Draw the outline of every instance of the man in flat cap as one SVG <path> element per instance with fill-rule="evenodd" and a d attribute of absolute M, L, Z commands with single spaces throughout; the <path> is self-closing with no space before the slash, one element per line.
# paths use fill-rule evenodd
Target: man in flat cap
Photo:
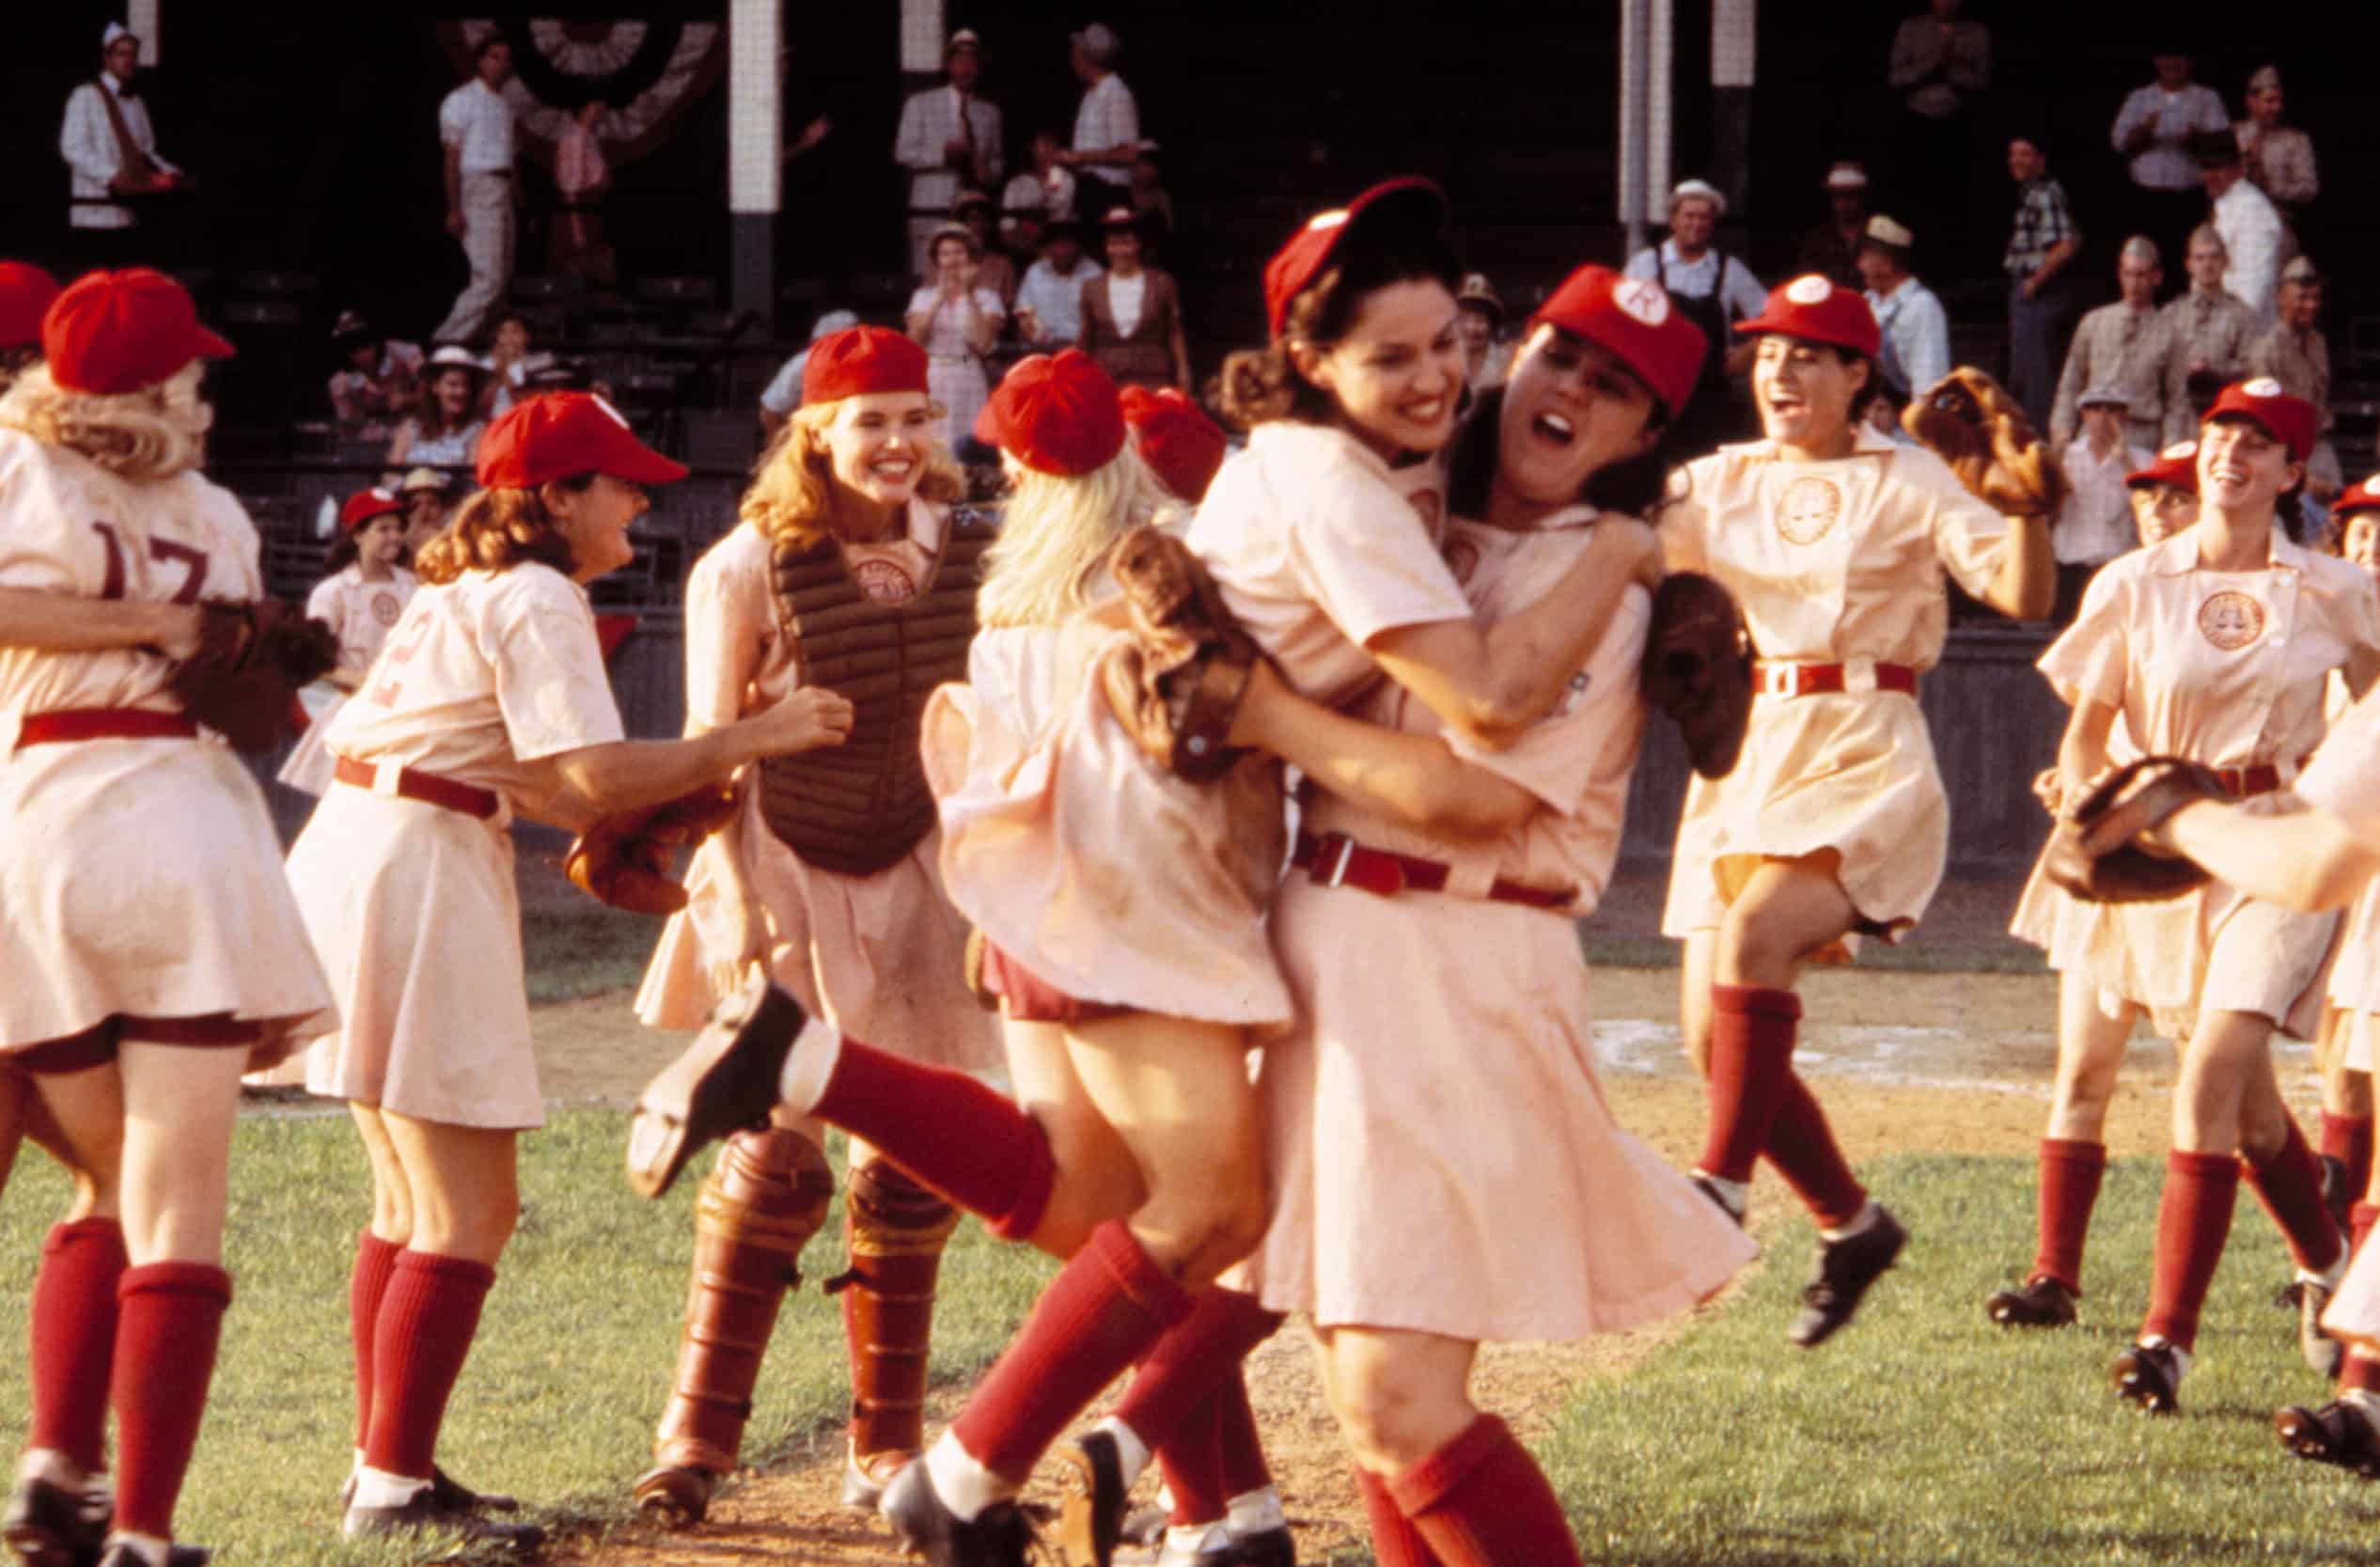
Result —
<path fill-rule="evenodd" d="M 1829 206 L 1828 219 L 1805 234 L 1798 259 L 1798 272 L 1824 274 L 1840 288 L 1859 289 L 1865 286 L 1856 264 L 1856 251 L 1868 220 L 1869 178 L 1861 163 L 1845 161 L 1833 164 L 1824 183 Z"/>
<path fill-rule="evenodd" d="M 2343 488 L 2343 472 L 2330 437 L 2334 421 L 2330 402 L 2331 372 L 2326 342 L 2319 323 L 2324 299 L 2324 281 L 2314 261 L 2300 254 L 2282 270 L 2278 290 L 2278 322 L 2251 341 L 2247 353 L 2247 374 L 2277 379 L 2287 393 L 2315 405 L 2319 438 L 2307 464 L 2306 492 L 2319 504 L 2327 504 Z"/>
<path fill-rule="evenodd" d="M 1766 301 L 1765 290 L 1743 261 L 1715 248 L 1715 226 L 1728 210 L 1725 196 L 1706 181 L 1691 178 L 1676 186 L 1670 195 L 1668 237 L 1628 259 L 1625 275 L 1658 281 L 1680 310 L 1704 332 L 1707 347 L 1704 368 L 1684 420 L 1690 439 L 1684 449 L 1697 456 L 1720 441 L 1738 439 L 1749 429 L 1749 410 L 1736 396 L 1740 380 L 1748 370 L 1756 345 L 1731 332 L 1732 322 L 1757 316 Z"/>
<path fill-rule="evenodd" d="M 101 72 L 76 87 L 67 100 L 58 149 L 70 173 L 69 225 L 78 242 L 79 259 L 97 266 L 117 266 L 135 259 L 137 214 L 125 201 L 171 192 L 180 184 L 181 172 L 160 157 L 147 105 L 134 82 L 143 41 L 120 24 L 111 22 L 103 31 Z"/>
<path fill-rule="evenodd" d="M 922 276 L 928 266 L 927 249 L 934 231 L 947 222 L 961 189 L 995 190 L 1003 168 L 1002 118 L 998 106 L 976 91 L 981 69 L 981 40 L 973 29 L 962 29 L 949 37 L 944 53 L 947 84 L 912 95 L 904 102 L 896 138 L 895 158 L 910 176 L 908 232 L 914 271 Z"/>
<path fill-rule="evenodd" d="M 1936 295 L 1914 276 L 1911 270 L 1915 235 L 1887 213 L 1869 219 L 1855 257 L 1869 306 L 1877 320 L 1881 339 L 1877 368 L 1897 408 L 1948 373 L 1951 366 L 1947 312 Z"/>

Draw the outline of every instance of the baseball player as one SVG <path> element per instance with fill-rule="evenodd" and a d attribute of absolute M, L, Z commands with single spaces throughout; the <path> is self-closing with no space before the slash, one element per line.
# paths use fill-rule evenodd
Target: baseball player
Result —
<path fill-rule="evenodd" d="M 373 1218 L 360 1240 L 351 1293 L 358 1406 L 356 1450 L 343 1528 L 351 1536 L 428 1528 L 515 1546 L 534 1546 L 540 1530 L 481 1516 L 469 1492 L 443 1480 L 432 1462 L 439 1427 L 518 1213 L 516 1140 L 544 1119 L 531 1049 L 509 823 L 517 811 L 569 826 L 680 796 L 758 757 L 835 745 L 849 729 L 849 704 L 810 689 L 691 740 L 624 741 L 584 585 L 633 558 L 627 527 L 649 505 L 643 486 L 681 478 L 685 469 L 639 445 L 618 411 L 588 394 L 527 397 L 491 427 L 477 462 L 478 491 L 415 563 L 421 582 L 366 682 L 327 727 L 335 780 L 290 852 L 287 875 L 342 1005 L 343 1024 L 310 1051 L 308 1089 L 346 1100 L 374 1170 Z"/>
<path fill-rule="evenodd" d="M 320 797 L 332 784 L 333 760 L 321 738 L 345 697 L 358 689 L 416 587 L 416 578 L 405 566 L 407 515 L 405 501 L 395 492 L 376 487 L 356 492 L 341 506 L 337 535 L 325 560 L 327 573 L 307 597 L 307 615 L 331 626 L 339 641 L 339 664 L 328 676 L 300 693 L 310 723 L 278 775 L 278 781 Z"/>
<path fill-rule="evenodd" d="M 964 486 L 935 434 L 926 353 L 898 332 L 857 326 L 818 340 L 806 358 L 801 403 L 744 497 L 741 522 L 694 566 L 686 596 L 689 734 L 724 727 L 797 689 L 847 689 L 859 706 L 851 745 L 748 768 L 730 825 L 697 851 L 687 879 L 689 906 L 666 927 L 638 1000 L 639 1016 L 656 1027 L 692 1028 L 749 970 L 764 971 L 809 1011 L 932 1065 L 978 1072 L 996 1060 L 996 1028 L 963 982 L 966 923 L 947 902 L 935 862 L 942 843 L 918 764 L 917 721 L 930 691 L 965 674 L 981 557 L 993 535 L 954 505 Z M 816 1122 L 790 1117 L 732 1137 L 703 1191 L 685 1335 L 651 1469 L 635 1483 L 639 1509 L 667 1518 L 699 1520 L 720 1478 L 733 1469 L 762 1355 L 798 1251 L 822 1224 L 832 1182 Z M 842 1500 L 871 1511 L 890 1477 L 921 1449 L 930 1328 L 939 1257 L 958 1218 L 953 1207 L 861 1143 L 851 1151 L 846 1223 L 852 1266 L 838 1280 L 854 1393 Z"/>
<path fill-rule="evenodd" d="M 278 868 L 278 845 L 259 791 L 239 758 L 188 717 L 168 687 L 170 665 L 202 647 L 203 598 L 251 602 L 263 596 L 258 534 L 235 500 L 196 472 L 212 412 L 199 394 L 203 360 L 231 353 L 171 278 L 140 269 L 87 274 L 57 297 L 42 319 L 43 365 L 23 371 L 0 402 L 0 817 L 11 853 L 0 859 L 0 923 L 14 934 L 0 955 L 0 1055 L 13 1082 L 25 1075 L 85 1186 L 70 1220 L 50 1231 L 29 1301 L 31 1425 L 0 1532 L 29 1561 L 187 1567 L 206 1553 L 172 1544 L 174 1511 L 203 1414 L 232 1282 L 220 1262 L 239 1073 L 278 1060 L 299 1038 L 331 1025 L 332 995 Z M 104 1488 L 104 1438 L 111 1407 L 117 1426 L 113 1515 L 86 1504 Z"/>
<path fill-rule="evenodd" d="M 2126 487 L 2139 541 L 2143 546 L 2157 543 L 2194 523 L 2197 512 L 2197 442 L 2193 440 L 2170 444 L 2151 463 L 2127 475 Z"/>
<path fill-rule="evenodd" d="M 1681 823 L 1662 931 L 1685 941 L 1681 1020 L 1689 1054 L 1708 1082 L 1712 1120 L 1695 1175 L 1714 1200 L 1740 1219 L 1756 1159 L 1766 1156 L 1810 1209 L 1822 1235 L 1818 1267 L 1788 1338 L 1811 1348 L 1840 1329 L 1903 1246 L 1903 1228 L 1868 1194 L 1839 1150 L 1823 1111 L 1791 1066 L 1802 1007 L 1793 989 L 1803 963 L 1844 954 L 1861 934 L 1894 939 L 1920 917 L 1940 879 L 1947 851 L 1948 805 L 1916 694 L 1922 671 L 1938 660 L 1947 624 L 1946 576 L 2000 613 L 2037 618 L 2051 604 L 2055 569 L 2043 516 L 2008 520 L 1965 492 L 1942 460 L 1855 423 L 1851 412 L 1872 379 L 1879 328 L 1860 295 L 1812 274 L 1779 286 L 1739 332 L 1758 337 L 1752 382 L 1766 437 L 1691 462 L 1659 520 L 1669 565 L 1715 576 L 1741 604 L 1755 650 L 1755 701 L 1741 758 L 1727 777 L 1692 779 Z"/>

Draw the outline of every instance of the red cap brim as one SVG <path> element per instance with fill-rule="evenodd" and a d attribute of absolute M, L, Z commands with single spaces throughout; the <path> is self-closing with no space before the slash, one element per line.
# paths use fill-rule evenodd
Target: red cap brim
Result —
<path fill-rule="evenodd" d="M 595 470 L 627 482 L 641 484 L 658 484 L 674 483 L 686 478 L 690 471 L 688 467 L 650 449 L 632 435 L 624 437 L 617 449 L 603 454 Z"/>
<path fill-rule="evenodd" d="M 196 326 L 192 345 L 193 357 L 226 358 L 236 356 L 236 349 L 228 340 L 201 324 Z"/>

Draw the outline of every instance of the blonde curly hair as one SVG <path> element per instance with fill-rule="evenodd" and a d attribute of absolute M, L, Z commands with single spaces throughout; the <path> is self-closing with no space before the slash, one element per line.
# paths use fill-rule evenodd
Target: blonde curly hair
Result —
<path fill-rule="evenodd" d="M 412 570 L 421 584 L 434 586 L 451 583 L 474 568 L 497 573 L 524 561 L 541 562 L 568 575 L 575 569 L 574 556 L 536 489 L 501 488 L 478 490 L 465 499 L 445 529 L 418 548 Z M 592 484 L 595 475 L 587 474 L 556 481 L 560 488 L 578 492 Z"/>
<path fill-rule="evenodd" d="M 848 399 L 819 404 L 806 404 L 796 410 L 758 459 L 752 481 L 739 503 L 738 516 L 772 541 L 784 539 L 805 547 L 828 538 L 832 476 L 822 435 Z M 952 454 L 937 440 L 929 447 L 925 456 L 925 472 L 915 492 L 919 499 L 946 505 L 963 498 L 967 489 L 963 472 Z M 939 416 L 940 407 L 929 403 L 929 411 Z"/>
<path fill-rule="evenodd" d="M 1014 487 L 1002 510 L 999 532 L 983 556 L 984 578 L 978 596 L 979 618 L 985 627 L 1055 625 L 1092 603 L 1097 574 L 1114 541 L 1133 527 L 1183 510 L 1161 487 L 1129 441 L 1113 460 L 1087 476 L 1052 476 L 1004 459 Z"/>
<path fill-rule="evenodd" d="M 0 398 L 0 426 L 20 430 L 39 442 L 76 450 L 102 468 L 133 483 L 164 479 L 197 467 L 205 456 L 205 436 L 213 422 L 213 410 L 199 393 L 204 365 L 196 358 L 164 381 L 125 394 L 102 395 L 73 391 L 58 384 L 45 363 L 26 369 Z"/>

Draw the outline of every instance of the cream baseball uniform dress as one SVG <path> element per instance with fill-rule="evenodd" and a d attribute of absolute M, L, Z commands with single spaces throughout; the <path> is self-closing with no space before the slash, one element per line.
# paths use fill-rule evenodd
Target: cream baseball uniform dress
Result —
<path fill-rule="evenodd" d="M 344 1026 L 309 1052 L 306 1088 L 415 1119 L 462 1126 L 524 1130 L 544 1122 L 531 1044 L 513 850 L 507 827 L 525 787 L 525 763 L 624 738 L 585 588 L 550 566 L 525 562 L 497 572 L 476 570 L 415 593 L 363 688 L 344 705 L 324 737 L 332 753 L 375 768 L 373 787 L 335 783 L 289 854 L 288 875 L 342 1008 Z M 493 793 L 500 808 L 486 818 L 395 793 L 400 768 Z"/>
<path fill-rule="evenodd" d="M 2365 843 L 2380 841 L 2380 690 L 2368 694 L 2334 725 L 2318 757 L 2294 785 L 2294 792 L 2307 802 L 2340 818 Z M 2323 1324 L 2336 1339 L 2369 1349 L 2380 1345 L 2380 1247 L 2368 1244 L 2357 1250 L 2343 1280 L 2324 1314 Z"/>
<path fill-rule="evenodd" d="M 332 993 L 278 867 L 278 843 L 259 789 L 239 757 L 216 737 L 108 739 L 18 745 L 20 728 L 28 716 L 71 709 L 134 709 L 178 714 L 163 657 L 132 647 L 72 653 L 0 646 L 0 1053 L 85 1032 L 116 1014 L 176 1019 L 226 1013 L 263 1026 L 250 1066 L 271 1066 L 305 1037 L 336 1025 Z M 258 534 L 234 497 L 196 473 L 130 484 L 74 451 L 0 430 L 0 588 L 86 598 L 190 603 L 205 598 L 250 601 L 263 596 Z"/>
<path fill-rule="evenodd" d="M 1444 842 L 1308 787 L 1305 829 L 1451 866 L 1446 890 L 1384 897 L 1292 871 L 1274 904 L 1273 937 L 1298 1007 L 1294 1030 L 1266 1046 L 1261 1071 L 1275 1203 L 1266 1237 L 1245 1271 L 1268 1308 L 1308 1312 L 1315 1324 L 1420 1330 L 1469 1340 L 1549 1340 L 1620 1330 L 1686 1308 L 1715 1291 L 1757 1254 L 1746 1234 L 1612 1117 L 1595 1073 L 1586 969 L 1573 920 L 1593 912 L 1618 854 L 1626 793 L 1646 719 L 1636 684 L 1651 598 L 1633 587 L 1559 706 L 1507 751 L 1489 753 L 1449 739 L 1464 760 L 1526 789 L 1539 803 L 1530 816 L 1492 842 Z M 1543 596 L 1574 560 L 1595 513 L 1581 507 L 1526 535 L 1455 523 L 1448 550 L 1482 619 L 1503 618 Z M 1403 689 L 1383 682 L 1353 711 L 1381 726 L 1434 734 L 1437 719 Z M 1496 879 L 1571 893 L 1559 909 L 1487 900 Z"/>
<path fill-rule="evenodd" d="M 2297 546 L 2275 530 L 2270 568 L 2241 573 L 2201 570 L 2197 529 L 2109 562 L 2088 588 L 2075 621 L 2042 657 L 2039 666 L 2069 703 L 2087 698 L 2115 708 L 2142 754 L 2184 756 L 2219 768 L 2272 767 L 2284 787 L 2325 737 L 2325 676 L 2359 649 L 2380 650 L 2380 596 L 2362 570 Z M 2310 1038 L 2319 1020 L 2321 971 L 2338 916 L 2296 914 L 2214 883 L 2186 897 L 2153 903 L 2089 906 L 2086 918 L 2061 921 L 2052 965 L 2088 971 L 2105 992 L 2149 1009 L 2160 1033 L 2185 1039 L 2200 1008 L 2260 1013 L 2289 1033 Z"/>
<path fill-rule="evenodd" d="M 2380 1029 L 2380 880 L 2369 884 L 2342 914 L 2326 984 L 2327 1005 L 2346 1012 L 2342 1062 L 2349 1070 L 2372 1071 L 2375 1029 Z M 2329 679 L 2325 712 L 2329 724 L 2335 728 L 2355 704 L 2341 671 L 2334 671 Z"/>
<path fill-rule="evenodd" d="M 306 616 L 325 621 L 338 637 L 340 667 L 368 670 L 418 584 L 410 571 L 394 567 L 389 580 L 366 581 L 357 566 L 352 565 L 318 583 L 307 598 Z M 279 782 L 319 796 L 331 786 L 333 760 L 323 740 L 329 722 L 346 700 L 346 694 L 325 680 L 305 686 L 299 695 L 310 721 L 277 776 Z"/>
<path fill-rule="evenodd" d="M 1692 778 L 1681 821 L 1662 933 L 1680 937 L 1719 925 L 1728 902 L 1762 860 L 1834 853 L 1836 876 L 1867 930 L 1890 937 L 1919 919 L 1939 884 L 1948 854 L 1948 802 L 1917 698 L 1874 687 L 1874 666 L 1892 663 L 1924 672 L 1938 662 L 1948 625 L 1947 576 L 1980 597 L 1996 577 L 2006 547 L 2007 521 L 1966 494 L 1942 460 L 1859 426 L 1851 456 L 1819 462 L 1784 460 L 1770 441 L 1726 446 L 1683 469 L 1658 521 L 1670 568 L 1705 572 L 1736 598 L 1762 662 L 1845 666 L 1845 691 L 1755 698 L 1742 757 L 1724 779 Z"/>
<path fill-rule="evenodd" d="M 848 876 L 807 866 L 767 827 L 748 767 L 740 777 L 741 807 L 728 826 L 695 852 L 687 875 L 688 907 L 668 919 L 636 999 L 637 1015 L 650 1026 L 695 1028 L 757 960 L 810 1011 L 859 1038 L 928 1064 L 979 1070 L 1001 1059 L 996 1018 L 980 1008 L 965 985 L 963 953 L 968 926 L 945 897 L 937 866 L 939 832 L 930 832 L 897 863 L 869 877 Z M 685 602 L 689 723 L 712 729 L 781 701 L 803 681 L 798 653 L 783 635 L 772 591 L 770 541 L 746 521 L 707 551 L 689 575 Z M 877 545 L 843 545 L 845 562 L 865 592 L 884 602 L 901 603 L 925 588 L 949 522 L 946 509 L 913 500 L 904 536 Z"/>

